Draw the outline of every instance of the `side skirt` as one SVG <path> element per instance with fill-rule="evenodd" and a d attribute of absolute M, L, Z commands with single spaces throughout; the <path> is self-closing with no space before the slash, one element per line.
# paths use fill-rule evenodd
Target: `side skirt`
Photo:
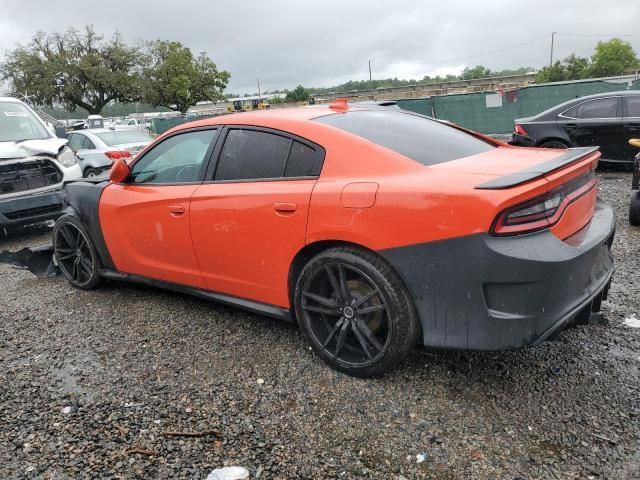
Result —
<path fill-rule="evenodd" d="M 289 310 L 276 306 L 224 294 L 178 284 L 173 283 L 133 274 L 119 272 L 112 270 L 102 269 L 98 272 L 102 278 L 110 280 L 132 283 L 169 290 L 178 293 L 194 296 L 206 300 L 240 308 L 255 313 L 290 322 L 294 322 Z"/>

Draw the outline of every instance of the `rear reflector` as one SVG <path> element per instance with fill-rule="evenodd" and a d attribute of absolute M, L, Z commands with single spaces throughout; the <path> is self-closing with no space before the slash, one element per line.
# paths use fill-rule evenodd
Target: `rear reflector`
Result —
<path fill-rule="evenodd" d="M 108 151 L 104 153 L 109 159 L 113 160 L 122 159 L 126 159 L 131 158 L 131 156 L 130 152 L 126 151 Z"/>
<path fill-rule="evenodd" d="M 577 178 L 540 196 L 509 208 L 501 212 L 497 217 L 490 232 L 495 235 L 513 235 L 533 232 L 549 228 L 557 223 L 568 206 L 591 190 L 597 185 L 594 170 L 587 174 Z"/>

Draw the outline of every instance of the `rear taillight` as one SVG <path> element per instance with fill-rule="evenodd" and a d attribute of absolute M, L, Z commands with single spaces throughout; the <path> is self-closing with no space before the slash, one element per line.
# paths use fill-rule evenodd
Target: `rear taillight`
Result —
<path fill-rule="evenodd" d="M 587 174 L 577 178 L 540 196 L 509 208 L 501 212 L 497 217 L 490 232 L 495 235 L 513 235 L 533 232 L 549 228 L 558 222 L 568 206 L 595 187 L 596 183 L 595 173 L 592 171 Z"/>
<path fill-rule="evenodd" d="M 106 151 L 108 152 L 104 152 L 107 157 L 112 160 L 124 159 L 128 159 L 132 158 L 130 152 L 126 151 Z"/>
<path fill-rule="evenodd" d="M 525 136 L 529 136 L 528 132 L 526 130 L 523 126 L 519 124 L 515 124 L 514 129 L 514 133 Z"/>

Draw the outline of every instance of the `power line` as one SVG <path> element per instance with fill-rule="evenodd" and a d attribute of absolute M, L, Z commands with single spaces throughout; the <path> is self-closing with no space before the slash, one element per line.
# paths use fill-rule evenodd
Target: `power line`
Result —
<path fill-rule="evenodd" d="M 568 33 L 556 32 L 556 35 L 569 36 L 579 36 L 602 37 L 640 37 L 640 34 L 610 34 L 588 33 Z"/>
<path fill-rule="evenodd" d="M 377 63 L 391 65 L 430 65 L 446 63 L 453 63 L 472 59 L 491 55 L 499 53 L 523 46 L 549 37 L 550 33 L 536 37 L 523 42 L 496 50 L 488 52 L 454 59 L 440 60 L 428 62 L 392 62 L 376 61 L 373 63 Z"/>

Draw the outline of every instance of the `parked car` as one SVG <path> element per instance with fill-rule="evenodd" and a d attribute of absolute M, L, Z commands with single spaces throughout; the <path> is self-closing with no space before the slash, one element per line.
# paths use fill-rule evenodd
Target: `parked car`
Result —
<path fill-rule="evenodd" d="M 568 101 L 532 117 L 516 119 L 511 142 L 512 145 L 559 148 L 599 146 L 602 153 L 602 160 L 632 162 L 636 152 L 628 143 L 628 139 L 635 135 L 640 135 L 640 91 L 618 91 L 587 96 Z"/>
<path fill-rule="evenodd" d="M 15 98 L 0 97 L 0 230 L 10 227 L 53 219 L 61 215 L 63 206 L 62 193 L 63 182 L 81 177 L 81 171 L 74 154 L 66 145 L 67 141 L 56 137 L 54 131 L 26 104 Z"/>
<path fill-rule="evenodd" d="M 89 129 L 75 131 L 68 134 L 69 146 L 76 154 L 80 160 L 82 170 L 84 177 L 95 177 L 110 169 L 114 160 L 121 158 L 131 160 L 154 139 L 144 132 L 133 129 Z"/>
<path fill-rule="evenodd" d="M 632 194 L 630 202 L 629 215 L 629 221 L 632 226 L 640 226 L 640 192 L 637 190 L 640 190 L 640 150 L 640 138 L 634 138 L 629 140 L 629 144 L 636 149 L 637 153 L 634 159 L 632 181 Z"/>
<path fill-rule="evenodd" d="M 511 147 L 407 111 L 359 107 L 336 101 L 330 105 L 232 114 L 180 125 L 160 137 L 129 165 L 117 159 L 108 181 L 76 182 L 67 186 L 68 214 L 58 220 L 54 228 L 54 253 L 64 275 L 76 288 L 93 289 L 104 279 L 139 282 L 234 305 L 282 319 L 295 319 L 316 353 L 332 367 L 356 376 L 378 375 L 394 367 L 419 341 L 430 347 L 478 350 L 514 349 L 541 343 L 574 322 L 585 322 L 606 296 L 613 268 L 610 250 L 616 221 L 611 207 L 597 198 L 596 166 L 600 155 L 596 147 L 568 151 Z"/>

